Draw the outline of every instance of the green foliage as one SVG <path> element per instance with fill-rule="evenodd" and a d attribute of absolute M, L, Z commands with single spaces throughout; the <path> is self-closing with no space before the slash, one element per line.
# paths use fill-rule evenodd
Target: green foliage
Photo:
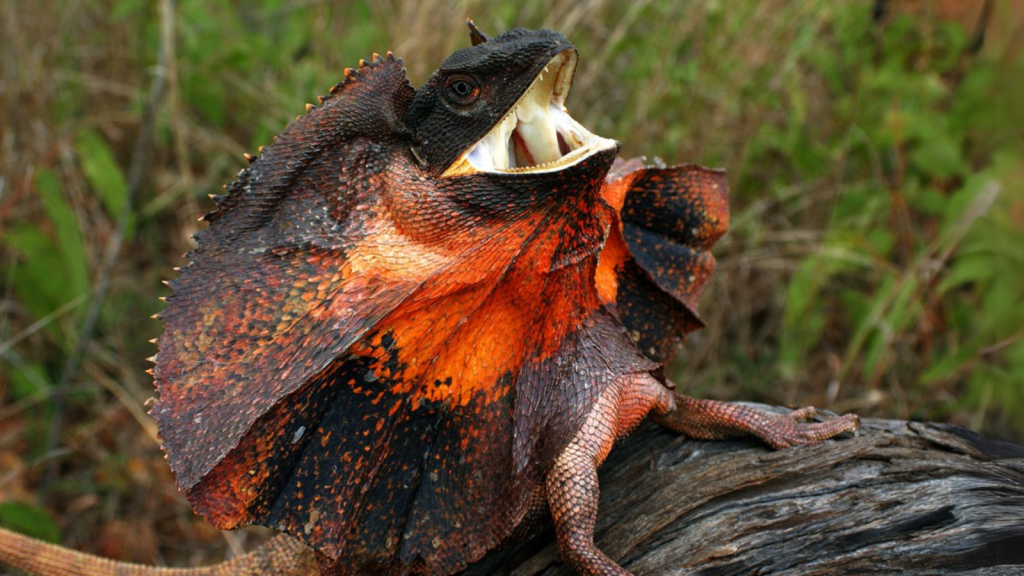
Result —
<path fill-rule="evenodd" d="M 53 543 L 60 543 L 60 531 L 57 525 L 46 510 L 26 504 L 15 502 L 2 502 L 0 506 L 0 525 L 19 533 Z"/>
<path fill-rule="evenodd" d="M 22 365 L 14 368 L 6 373 L 10 380 L 13 398 L 17 400 L 28 398 L 35 394 L 45 392 L 49 387 L 46 376 L 41 368 L 35 365 Z"/>
<path fill-rule="evenodd" d="M 5 265 L 7 275 L 13 278 L 13 288 L 19 299 L 38 320 L 75 301 L 82 302 L 89 290 L 88 262 L 77 216 L 65 197 L 59 180 L 53 170 L 41 169 L 36 174 L 34 185 L 47 219 L 37 225 L 27 222 L 16 222 L 0 236 L 18 257 Z M 50 322 L 45 326 L 59 342 L 62 338 L 60 324 Z"/>
<path fill-rule="evenodd" d="M 922 377 L 922 384 L 931 385 L 960 376 L 967 375 L 966 402 L 985 410 L 997 406 L 1007 416 L 1018 419 L 1024 416 L 1024 317 L 1024 226 L 1021 216 L 1024 212 L 1024 189 L 1020 177 L 1020 156 L 1008 152 L 997 156 L 991 168 L 971 178 L 964 191 L 994 189 L 1000 193 L 992 208 L 965 236 L 959 254 L 937 288 L 952 303 L 951 329 L 968 336 L 951 349 L 952 354 L 933 365 Z M 950 203 L 951 219 L 962 209 L 957 203 Z"/>
<path fill-rule="evenodd" d="M 257 6 L 216 0 L 182 2 L 180 8 L 180 59 L 192 64 L 184 69 L 181 81 L 183 102 L 204 122 L 220 129 L 246 126 L 252 135 L 244 144 L 252 149 L 267 143 L 302 109 L 302 103 L 321 93 L 340 78 L 340 67 L 327 76 L 323 66 L 316 66 L 310 52 L 319 40 L 310 35 L 310 30 L 317 30 L 324 19 L 360 23 L 346 27 L 345 34 L 322 39 L 324 49 L 315 55 L 319 58 L 328 53 L 347 58 L 346 66 L 354 66 L 358 58 L 368 58 L 367 46 L 382 52 L 388 49 L 385 30 L 374 20 L 370 3 L 358 2 L 329 8 L 297 10 L 284 1 L 265 2 Z"/>
<path fill-rule="evenodd" d="M 969 408 L 980 414 L 997 404 L 1009 420 L 1024 421 L 1024 331 L 1024 266 L 1024 235 L 1020 219 L 1008 216 L 1021 211 L 1020 188 L 1008 174 L 1020 168 L 1020 146 L 993 157 L 988 130 L 1011 121 L 993 102 L 1005 78 L 986 62 L 963 64 L 965 37 L 961 30 L 945 27 L 929 42 L 931 53 L 922 53 L 922 29 L 909 19 L 898 20 L 884 31 L 876 48 L 863 26 L 843 24 L 856 10 L 836 13 L 833 49 L 808 54 L 807 64 L 827 79 L 834 117 L 845 126 L 845 137 L 828 141 L 806 132 L 800 110 L 761 147 L 782 146 L 776 157 L 790 158 L 798 179 L 826 179 L 839 157 L 842 182 L 837 188 L 822 247 L 801 263 L 788 286 L 779 358 L 780 373 L 787 378 L 806 378 L 806 358 L 829 348 L 843 360 L 834 375 L 842 381 L 861 380 L 871 389 L 884 382 L 906 388 L 933 386 L 936 390 L 953 386 L 946 410 Z M 838 324 L 851 335 L 838 340 L 826 336 L 823 331 Z M 956 394 L 957 378 L 966 378 L 966 388 Z M 964 75 L 956 82 L 949 74 Z"/>
<path fill-rule="evenodd" d="M 102 137 L 93 130 L 83 129 L 78 133 L 75 144 L 75 148 L 81 163 L 82 170 L 94 193 L 98 195 L 111 219 L 115 221 L 121 217 L 128 192 L 128 187 L 125 176 L 112 151 Z M 135 225 L 133 213 L 129 213 L 125 236 L 129 239 L 132 237 Z"/>

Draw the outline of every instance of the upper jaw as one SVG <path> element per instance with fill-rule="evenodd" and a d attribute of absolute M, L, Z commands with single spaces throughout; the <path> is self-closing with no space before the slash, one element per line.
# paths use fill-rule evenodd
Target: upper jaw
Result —
<path fill-rule="evenodd" d="M 533 81 L 530 86 L 499 122 L 482 138 L 461 154 L 440 177 L 445 178 L 481 173 L 519 174 L 556 172 L 574 165 L 600 151 L 618 147 L 615 141 L 592 134 L 567 113 L 564 103 L 571 85 L 578 58 L 576 50 L 566 49 L 555 55 Z"/>

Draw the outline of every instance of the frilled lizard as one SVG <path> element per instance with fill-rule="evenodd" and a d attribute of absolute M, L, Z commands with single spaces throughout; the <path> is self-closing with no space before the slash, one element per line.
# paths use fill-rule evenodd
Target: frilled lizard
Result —
<path fill-rule="evenodd" d="M 674 392 L 661 370 L 685 334 L 701 326 L 696 301 L 715 263 L 708 250 L 729 225 L 725 173 L 689 165 L 646 168 L 640 160 L 616 161 L 618 143 L 593 134 L 568 115 L 565 105 L 579 55 L 557 32 L 515 29 L 490 39 L 470 24 L 473 46 L 453 53 L 418 91 L 409 86 L 401 61 L 390 54 L 362 64 L 290 126 L 228 187 L 173 288 L 153 372 L 160 397 L 152 410 L 176 481 L 197 512 L 220 530 L 258 523 L 291 535 L 245 557 L 210 569 L 210 574 L 309 573 L 317 566 L 321 575 L 453 574 L 506 542 L 550 510 L 563 560 L 583 575 L 628 575 L 592 544 L 598 499 L 597 469 L 615 442 L 646 418 L 692 438 L 721 439 L 752 434 L 775 448 L 816 443 L 858 426 L 854 415 L 808 424 L 813 408 L 773 417 L 741 405 L 697 399 Z M 0 560 L 39 574 L 152 574 L 152 568 L 115 566 L 5 533 L 0 540 Z"/>

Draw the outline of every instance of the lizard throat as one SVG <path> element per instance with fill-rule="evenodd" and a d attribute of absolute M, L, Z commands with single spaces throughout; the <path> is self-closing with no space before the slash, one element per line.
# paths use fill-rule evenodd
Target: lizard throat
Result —
<path fill-rule="evenodd" d="M 485 172 L 514 174 L 556 172 L 574 165 L 598 152 L 618 146 L 615 141 L 592 134 L 568 114 L 564 103 L 571 85 L 578 57 L 574 50 L 565 50 L 552 58 L 526 91 L 491 131 L 467 150 L 442 174 L 442 178 L 460 176 Z"/>

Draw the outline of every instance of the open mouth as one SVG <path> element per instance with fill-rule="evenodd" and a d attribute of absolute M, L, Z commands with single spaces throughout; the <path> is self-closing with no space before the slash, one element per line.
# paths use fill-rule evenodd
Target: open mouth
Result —
<path fill-rule="evenodd" d="M 592 134 L 568 114 L 564 103 L 573 79 L 578 57 L 576 51 L 570 49 L 555 55 L 527 90 L 490 132 L 467 150 L 441 176 L 452 177 L 484 172 L 501 173 L 522 173 L 555 172 L 576 164 L 593 154 L 617 146 L 615 141 Z"/>

